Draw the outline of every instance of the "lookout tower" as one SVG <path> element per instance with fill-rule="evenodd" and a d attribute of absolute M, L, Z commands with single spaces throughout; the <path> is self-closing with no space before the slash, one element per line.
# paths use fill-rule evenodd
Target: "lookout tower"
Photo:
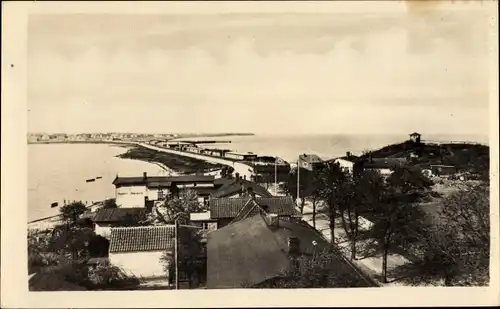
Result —
<path fill-rule="evenodd" d="M 416 132 L 409 134 L 410 138 L 410 140 L 414 142 L 415 143 L 419 144 L 421 139 L 421 134 L 420 134 Z"/>

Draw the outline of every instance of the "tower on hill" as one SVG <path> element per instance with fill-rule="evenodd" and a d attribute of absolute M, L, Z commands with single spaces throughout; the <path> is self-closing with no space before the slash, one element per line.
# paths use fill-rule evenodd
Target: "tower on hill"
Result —
<path fill-rule="evenodd" d="M 419 144 L 421 140 L 421 134 L 416 132 L 410 134 L 410 140 L 414 142 L 415 143 Z"/>

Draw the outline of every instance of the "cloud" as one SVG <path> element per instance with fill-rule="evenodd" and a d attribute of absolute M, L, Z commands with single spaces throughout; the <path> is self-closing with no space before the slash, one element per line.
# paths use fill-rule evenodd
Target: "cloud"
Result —
<path fill-rule="evenodd" d="M 93 42 L 69 57 L 48 47 L 32 50 L 29 60 L 29 102 L 32 128 L 55 127 L 67 130 L 78 126 L 82 131 L 96 127 L 121 129 L 132 127 L 147 131 L 169 130 L 178 131 L 289 131 L 293 129 L 314 132 L 370 131 L 377 130 L 383 132 L 423 125 L 415 116 L 424 117 L 426 125 L 437 130 L 455 129 L 456 119 L 464 120 L 461 115 L 480 118 L 487 107 L 487 60 L 481 51 L 460 49 L 452 38 L 437 36 L 427 39 L 420 34 L 423 29 L 410 27 L 403 22 L 393 27 L 387 24 L 380 25 L 369 32 L 352 31 L 351 35 L 345 26 L 353 21 L 341 23 L 337 32 L 332 25 L 307 19 L 305 31 L 287 33 L 282 40 L 277 29 L 272 35 L 262 29 L 274 28 L 271 19 L 263 19 L 251 36 L 252 19 L 245 23 L 232 20 L 203 29 L 194 20 L 184 28 L 178 25 L 172 29 L 158 21 L 144 36 L 137 30 L 131 34 L 132 39 L 124 41 L 122 32 L 107 37 L 102 33 L 83 37 Z M 187 34 L 185 45 L 178 43 L 176 48 L 165 48 L 175 43 L 152 42 L 151 38 L 166 39 L 178 38 Z M 215 35 L 212 29 L 225 29 L 231 34 L 231 38 Z M 55 121 L 49 116 L 55 109 L 65 118 Z M 109 48 L 109 42 L 122 42 L 127 47 Z M 72 38 L 65 46 L 71 46 L 86 39 Z M 425 50 L 413 51 L 415 44 L 426 44 Z M 281 19 L 281 27 L 291 24 L 293 19 Z M 210 43 L 205 39 L 195 40 L 205 34 L 215 42 Z M 364 130 L 356 122 L 370 124 Z M 214 46 L 218 46 L 219 57 L 214 56 Z M 315 45 L 308 48 L 295 48 L 307 44 Z M 112 123 L 115 116 L 120 114 L 119 121 Z M 148 47 L 144 47 L 145 38 L 150 41 Z M 448 117 L 452 112 L 455 118 Z"/>

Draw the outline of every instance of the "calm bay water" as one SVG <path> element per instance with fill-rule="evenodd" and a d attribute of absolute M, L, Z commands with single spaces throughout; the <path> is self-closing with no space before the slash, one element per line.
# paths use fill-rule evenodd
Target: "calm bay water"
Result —
<path fill-rule="evenodd" d="M 161 175 L 166 174 L 159 166 L 141 161 L 116 158 L 115 156 L 126 151 L 126 148 L 101 144 L 53 144 L 49 145 L 28 145 L 28 184 L 28 221 L 57 214 L 58 208 L 50 208 L 50 203 L 57 202 L 61 205 L 65 199 L 69 200 L 96 201 L 115 196 L 112 182 L 117 173 L 122 176 L 140 176 L 144 171 L 151 175 Z M 227 148 L 242 152 L 252 152 L 262 155 L 278 156 L 290 162 L 294 162 L 301 153 L 314 153 L 325 159 L 341 156 L 350 151 L 354 154 L 370 149 L 375 149 L 386 145 L 403 141 L 407 139 L 407 135 L 275 135 L 256 135 L 254 136 L 212 137 L 203 138 L 210 140 L 230 140 L 231 144 L 210 144 L 206 146 L 213 147 Z M 425 139 L 446 141 L 450 140 L 473 141 L 489 144 L 486 136 L 453 136 L 422 136 Z M 99 176 L 103 178 L 86 184 L 86 179 L 94 178 Z"/>
<path fill-rule="evenodd" d="M 125 152 L 127 148 L 102 144 L 30 144 L 28 148 L 28 221 L 34 220 L 44 217 L 58 214 L 58 208 L 50 208 L 51 203 L 56 202 L 62 205 L 65 200 L 81 200 L 85 202 L 97 201 L 114 196 L 115 192 L 112 182 L 118 173 L 121 176 L 140 176 L 144 171 L 151 175 L 161 175 L 165 173 L 158 165 L 136 160 L 121 159 L 114 156 Z M 101 176 L 102 178 L 89 183 L 85 180 Z"/>

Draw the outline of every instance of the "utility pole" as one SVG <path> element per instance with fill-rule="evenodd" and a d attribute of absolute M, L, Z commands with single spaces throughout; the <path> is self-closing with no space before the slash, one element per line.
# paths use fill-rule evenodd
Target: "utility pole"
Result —
<path fill-rule="evenodd" d="M 299 158 L 297 161 L 297 202 L 299 202 L 300 196 L 300 155 Z"/>
<path fill-rule="evenodd" d="M 177 218 L 175 221 L 175 246 L 174 250 L 175 252 L 174 256 L 175 270 L 175 289 L 178 290 L 179 288 L 179 269 L 178 265 L 179 245 L 179 231 L 178 233 L 179 226 Z"/>
<path fill-rule="evenodd" d="M 276 196 L 277 194 L 277 162 L 278 158 L 276 156 L 275 163 L 275 170 L 274 185 L 274 192 Z"/>

